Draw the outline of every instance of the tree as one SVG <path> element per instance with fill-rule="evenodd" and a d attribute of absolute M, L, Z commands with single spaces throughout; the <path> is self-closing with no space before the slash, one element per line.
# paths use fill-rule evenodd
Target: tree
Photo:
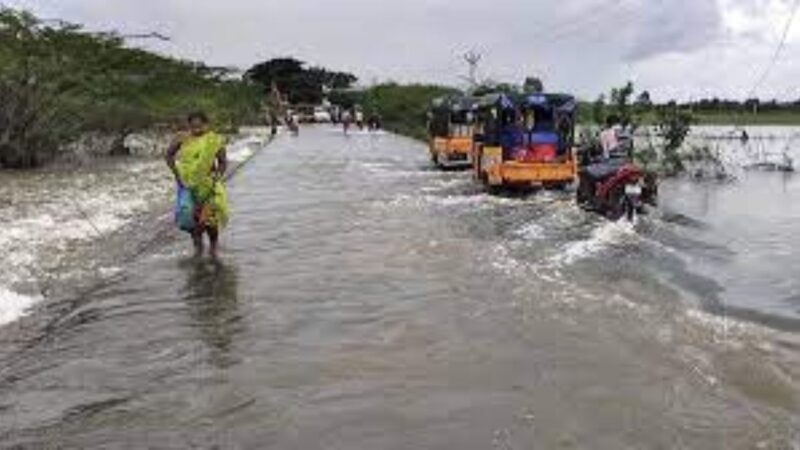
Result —
<path fill-rule="evenodd" d="M 357 104 L 363 104 L 365 100 L 365 91 L 350 89 L 336 89 L 331 91 L 328 97 L 331 103 L 339 106 L 345 109 L 352 109 Z"/>
<path fill-rule="evenodd" d="M 229 79 L 227 69 L 209 67 L 202 64 L 176 60 L 139 49 L 127 47 L 123 38 L 114 33 L 88 33 L 78 25 L 54 21 L 43 22 L 28 12 L 0 7 L 0 167 L 25 168 L 41 164 L 82 133 L 97 131 L 117 136 L 159 122 L 171 120 L 193 109 L 205 109 L 225 125 L 235 123 L 258 109 L 258 97 L 247 83 Z"/>
<path fill-rule="evenodd" d="M 633 123 L 633 119 L 630 106 L 630 100 L 634 92 L 633 82 L 628 81 L 623 87 L 617 88 L 613 88 L 611 92 L 610 98 L 612 110 L 618 117 L 622 123 Z"/>
<path fill-rule="evenodd" d="M 605 95 L 601 93 L 592 105 L 592 119 L 595 124 L 600 125 L 604 125 L 606 118 L 606 106 Z"/>
<path fill-rule="evenodd" d="M 523 88 L 523 92 L 527 94 L 540 93 L 544 92 L 544 87 L 543 83 L 541 79 L 537 77 L 528 77 L 524 79 Z"/>
<path fill-rule="evenodd" d="M 307 71 L 312 79 L 313 79 L 322 86 L 331 89 L 346 89 L 352 86 L 357 81 L 357 77 L 349 73 L 341 72 L 333 72 L 321 67 L 312 67 Z"/>
<path fill-rule="evenodd" d="M 663 168 L 668 175 L 677 175 L 685 170 L 683 159 L 679 152 L 691 128 L 691 125 L 694 121 L 692 114 L 680 108 L 674 100 L 665 105 L 657 108 L 657 127 L 664 141 L 662 153 L 663 163 Z"/>
<path fill-rule="evenodd" d="M 471 95 L 479 96 L 496 93 L 501 93 L 509 95 L 519 94 L 520 90 L 518 86 L 503 82 L 497 82 L 490 80 L 486 80 L 481 84 L 474 87 L 471 92 Z"/>
<path fill-rule="evenodd" d="M 271 60 L 257 64 L 251 68 L 245 73 L 245 77 L 250 80 L 258 83 L 268 89 L 275 83 L 280 91 L 286 91 L 293 81 L 296 76 L 304 72 L 304 63 L 293 58 L 276 58 Z"/>
<path fill-rule="evenodd" d="M 758 113 L 760 106 L 760 100 L 757 98 L 750 98 L 752 99 L 747 99 L 744 104 L 744 106 L 746 110 L 746 112 L 751 112 L 754 114 Z"/>
<path fill-rule="evenodd" d="M 640 114 L 648 112 L 652 109 L 653 104 L 650 93 L 645 90 L 638 95 L 635 102 L 636 112 Z"/>
<path fill-rule="evenodd" d="M 282 92 L 287 93 L 292 103 L 318 103 L 322 101 L 326 89 L 347 89 L 357 81 L 357 77 L 349 73 L 343 72 L 332 72 L 320 67 L 305 68 L 305 63 L 290 57 L 277 58 L 255 65 L 245 73 L 245 78 L 262 86 L 265 92 L 269 92 L 274 84 Z"/>
<path fill-rule="evenodd" d="M 478 85 L 474 86 L 471 91 L 471 95 L 478 97 L 492 93 L 496 92 L 496 86 L 489 84 L 485 83 Z"/>
<path fill-rule="evenodd" d="M 415 84 L 407 85 L 400 85 L 396 83 L 387 83 L 374 86 L 364 92 L 362 99 L 363 103 L 381 115 L 384 123 L 388 129 L 423 140 L 426 139 L 426 125 L 428 109 L 433 99 L 447 96 L 461 94 L 458 90 L 443 86 Z"/>

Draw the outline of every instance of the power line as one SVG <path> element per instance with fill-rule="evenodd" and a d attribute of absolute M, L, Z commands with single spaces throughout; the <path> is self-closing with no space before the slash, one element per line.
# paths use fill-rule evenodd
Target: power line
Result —
<path fill-rule="evenodd" d="M 575 36 L 582 35 L 595 35 L 596 31 L 607 32 L 606 28 L 598 25 L 605 23 L 612 13 L 616 23 L 623 23 L 632 18 L 639 13 L 639 5 L 628 0 L 616 0 L 613 5 L 608 6 L 603 3 L 603 8 L 598 8 L 597 12 L 591 15 L 586 15 L 585 18 L 574 16 L 565 20 L 553 27 L 549 27 L 545 30 L 539 31 L 528 37 L 534 39 L 539 39 L 538 43 L 550 43 Z"/>
<path fill-rule="evenodd" d="M 597 13 L 583 17 L 572 16 L 553 26 L 543 26 L 543 28 L 525 36 L 525 39 L 534 40 L 536 44 L 551 44 L 564 41 L 573 37 L 596 37 L 598 33 L 602 33 L 606 31 L 605 27 L 599 26 L 609 19 L 613 13 L 615 21 L 624 23 L 628 20 L 633 19 L 639 14 L 639 5 L 631 0 L 610 0 L 613 7 L 599 7 Z M 597 7 L 607 4 L 603 2 L 598 2 Z M 459 77 L 465 79 L 467 77 Z"/>
<path fill-rule="evenodd" d="M 747 96 L 747 98 L 752 98 L 763 83 L 764 83 L 777 62 L 785 46 L 788 35 L 793 23 L 795 15 L 800 4 L 800 0 L 795 0 L 785 26 L 780 40 L 770 61 L 762 73 L 757 79 Z"/>

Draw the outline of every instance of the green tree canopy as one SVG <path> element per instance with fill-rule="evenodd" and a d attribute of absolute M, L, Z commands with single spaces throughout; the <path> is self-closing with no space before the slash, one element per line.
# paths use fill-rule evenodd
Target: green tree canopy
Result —
<path fill-rule="evenodd" d="M 364 92 L 362 98 L 363 103 L 369 106 L 370 112 L 380 114 L 387 128 L 395 132 L 420 139 L 426 139 L 427 134 L 426 127 L 428 110 L 433 99 L 446 96 L 456 95 L 462 93 L 456 89 L 443 86 L 419 84 L 402 85 L 395 83 L 386 83 L 374 86 Z"/>
<path fill-rule="evenodd" d="M 250 80 L 260 85 L 266 91 L 271 90 L 274 84 L 282 92 L 288 95 L 291 103 L 318 103 L 322 101 L 326 89 L 346 89 L 353 85 L 358 79 L 353 75 L 345 72 L 335 72 L 319 67 L 306 68 L 306 63 L 291 57 L 277 58 L 257 64 L 248 70 L 245 75 L 246 79 Z"/>
<path fill-rule="evenodd" d="M 631 98 L 634 92 L 634 88 L 633 83 L 629 81 L 624 86 L 617 88 L 613 88 L 610 95 L 610 99 L 612 111 L 622 123 L 633 123 L 633 117 L 631 109 Z"/>
<path fill-rule="evenodd" d="M 232 125 L 254 115 L 259 107 L 258 92 L 247 83 L 232 79 L 229 69 L 209 67 L 199 63 L 178 60 L 136 48 L 126 46 L 124 39 L 115 33 L 88 33 L 78 25 L 55 21 L 43 22 L 28 12 L 0 7 L 0 167 L 28 167 L 40 164 L 81 133 L 96 131 L 111 133 L 125 133 L 161 122 L 171 121 L 193 109 L 204 109 L 222 125 Z"/>
<path fill-rule="evenodd" d="M 544 92 L 544 85 L 541 79 L 537 77 L 528 77 L 524 80 L 523 87 L 523 92 L 527 94 L 540 93 Z"/>

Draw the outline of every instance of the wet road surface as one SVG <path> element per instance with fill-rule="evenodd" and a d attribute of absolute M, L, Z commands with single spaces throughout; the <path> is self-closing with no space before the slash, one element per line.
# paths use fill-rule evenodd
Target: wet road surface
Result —
<path fill-rule="evenodd" d="M 423 145 L 392 135 L 355 135 L 347 138 L 324 128 L 304 129 L 299 138 L 281 137 L 264 150 L 232 182 L 233 221 L 225 236 L 223 262 L 192 261 L 184 238 L 124 268 L 124 276 L 81 298 L 60 304 L 41 337 L 0 361 L 0 444 L 10 448 L 270 448 L 282 449 L 765 448 L 796 448 L 800 443 L 799 341 L 796 333 L 713 313 L 706 305 L 724 300 L 724 285 L 692 268 L 692 254 L 699 248 L 724 259 L 725 249 L 698 239 L 691 222 L 680 215 L 654 216 L 635 225 L 608 223 L 574 208 L 570 192 L 545 192 L 522 198 L 490 197 L 476 189 L 468 174 L 430 170 Z"/>

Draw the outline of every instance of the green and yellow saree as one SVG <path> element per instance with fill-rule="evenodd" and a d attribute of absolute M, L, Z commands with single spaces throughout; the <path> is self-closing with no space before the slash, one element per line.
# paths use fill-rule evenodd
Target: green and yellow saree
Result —
<path fill-rule="evenodd" d="M 191 136 L 182 144 L 178 155 L 177 168 L 181 181 L 191 192 L 197 205 L 195 216 L 197 226 L 204 228 L 212 228 L 221 229 L 226 226 L 229 218 L 229 207 L 226 190 L 222 181 L 215 178 L 214 171 L 218 153 L 225 147 L 225 139 L 212 131 L 198 137 Z"/>

